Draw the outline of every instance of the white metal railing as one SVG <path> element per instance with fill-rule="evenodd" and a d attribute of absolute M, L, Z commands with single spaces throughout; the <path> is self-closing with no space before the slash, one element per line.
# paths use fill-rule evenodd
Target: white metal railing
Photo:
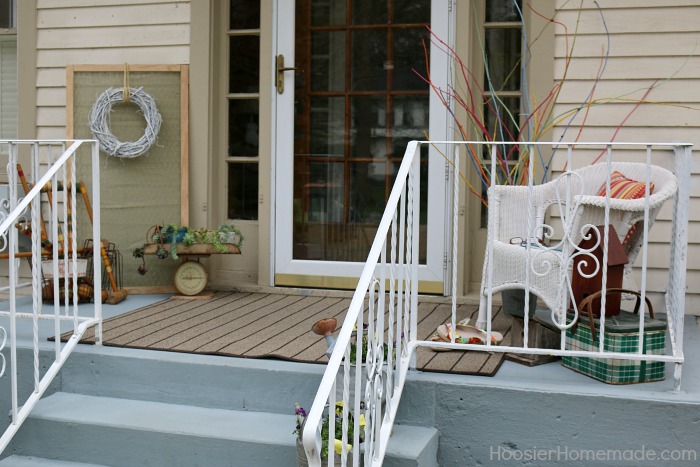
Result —
<path fill-rule="evenodd" d="M 415 350 L 422 346 L 482 351 L 655 361 L 675 363 L 674 388 L 680 389 L 683 335 L 691 145 L 666 143 L 517 143 L 522 155 L 531 154 L 524 186 L 514 187 L 518 201 L 503 220 L 496 213 L 503 202 L 499 179 L 500 154 L 514 143 L 492 143 L 486 148 L 490 154 L 489 224 L 478 325 L 486 331 L 485 345 L 454 342 L 440 342 L 417 340 L 418 225 L 419 201 L 419 151 L 422 144 L 457 147 L 453 161 L 452 246 L 452 329 L 456 329 L 456 282 L 459 182 L 459 154 L 464 151 L 477 162 L 483 157 L 484 142 L 411 142 L 408 146 L 356 290 L 303 430 L 302 441 L 310 466 L 321 466 L 322 433 L 336 433 L 335 423 L 341 423 L 340 456 L 334 456 L 332 434 L 327 464 L 358 465 L 382 465 L 408 369 L 415 367 Z M 575 259 L 586 261 L 595 268 L 581 273 L 586 279 L 601 271 L 603 292 L 608 286 L 607 269 L 600 266 L 608 263 L 610 225 L 621 225 L 635 221 L 633 261 L 625 271 L 625 287 L 637 281 L 642 305 L 647 298 L 662 298 L 656 312 L 666 312 L 671 351 L 648 356 L 641 345 L 644 332 L 644 306 L 639 320 L 637 353 L 624 353 L 604 351 L 605 313 L 600 317 L 599 346 L 593 351 L 571 350 L 566 345 L 566 330 L 579 320 L 579 311 L 572 297 L 571 276 Z M 523 348 L 492 343 L 493 294 L 513 287 L 525 291 Z M 534 292 L 551 309 L 552 319 L 562 332 L 560 349 L 528 348 L 529 294 Z M 647 288 L 649 229 L 659 212 L 665 213 L 664 223 L 670 224 L 670 244 L 656 244 L 655 248 L 668 247 L 668 265 L 654 265 L 654 273 L 665 275 L 665 286 L 655 292 Z M 626 201 L 610 198 L 611 173 L 618 167 L 643 169 L 637 180 L 645 183 L 643 199 Z M 603 225 L 602 239 L 594 240 L 594 248 L 602 248 L 602 262 L 591 254 L 593 247 L 583 248 L 578 243 L 589 236 L 589 228 Z M 536 170 L 551 176 L 553 169 L 560 174 L 550 183 L 534 183 Z M 599 159 L 595 181 L 589 180 L 591 174 L 578 170 Z M 667 167 L 675 176 L 665 178 L 652 171 L 657 164 Z M 661 211 L 660 193 L 671 190 L 666 210 Z M 502 254 L 499 249 L 519 249 L 512 258 Z M 536 166 L 536 159 L 547 151 L 547 163 Z M 525 239 L 514 246 L 505 235 Z M 353 439 L 348 439 L 348 423 L 353 423 Z M 502 275 L 503 270 L 520 275 L 515 278 Z M 525 219 L 515 228 L 505 223 Z M 600 307 L 605 310 L 606 294 L 602 294 Z M 636 166 L 621 161 L 642 160 Z M 367 353 L 359 352 L 365 338 Z M 606 196 L 595 196 L 602 186 Z M 617 212 L 632 207 L 633 214 Z M 653 195 L 648 182 L 656 182 Z M 554 191 L 543 194 L 544 185 Z M 358 367 L 351 355 L 362 363 Z"/>
<path fill-rule="evenodd" d="M 360 279 L 319 389 L 307 417 L 302 436 L 303 444 L 311 466 L 320 466 L 322 445 L 321 432 L 322 421 L 328 424 L 328 433 L 335 433 L 335 423 L 341 423 L 343 427 L 341 465 L 348 465 L 348 445 L 352 445 L 352 463 L 357 466 L 363 456 L 364 465 L 381 465 L 400 398 L 411 355 L 408 346 L 411 336 L 415 339 L 416 325 L 417 291 L 420 164 L 419 143 L 411 142 L 408 146 Z M 350 411 L 357 416 L 352 416 L 354 439 L 347 439 Z M 331 438 L 328 459 L 329 466 L 334 463 L 333 442 Z M 336 401 L 344 402 L 340 414 L 336 418 Z M 364 414 L 365 428 L 360 428 L 361 418 L 358 414 Z M 367 352 L 362 351 L 364 340 Z M 353 362 L 350 353 L 356 355 Z"/>
<path fill-rule="evenodd" d="M 7 263 L 9 285 L 0 289 L 10 297 L 0 312 L 2 341 L 0 347 L 1 375 L 10 374 L 10 423 L 0 440 L 0 453 L 4 450 L 50 384 L 87 329 L 96 324 L 96 342 L 101 344 L 101 283 L 100 242 L 93 241 L 93 292 L 95 297 L 94 312 L 88 316 L 80 316 L 78 304 L 78 274 L 78 264 L 76 190 L 76 158 L 79 152 L 88 151 L 91 158 L 92 204 L 93 210 L 92 239 L 100 239 L 100 217 L 99 150 L 97 142 L 90 140 L 1 140 L 0 149 L 7 159 L 7 183 L 9 198 L 1 201 L 8 212 L 0 212 L 0 246 L 2 261 Z M 24 344 L 32 349 L 31 368 L 18 369 L 18 320 L 28 320 L 31 324 L 31 343 Z M 53 362 L 43 374 L 40 365 L 40 352 L 47 352 L 40 343 L 40 322 L 53 321 Z M 21 288 L 31 287 L 32 312 L 17 312 L 17 301 Z M 31 394 L 19 394 L 19 372 L 33 373 L 34 379 Z M 31 281 L 20 282 L 20 258 L 28 258 L 31 263 Z M 31 251 L 20 251 L 18 237 L 20 230 L 31 238 Z M 65 344 L 61 342 L 61 322 L 72 324 L 73 334 Z M 53 303 L 43 305 L 42 294 L 53 295 Z M 50 268 L 42 274 L 42 257 L 53 259 L 43 266 Z M 22 171 L 20 161 L 27 161 L 29 169 L 26 174 Z M 9 367 L 4 352 L 9 339 Z M 46 194 L 48 201 L 42 210 L 42 192 Z M 43 274 L 51 275 L 55 280 L 46 281 Z"/>

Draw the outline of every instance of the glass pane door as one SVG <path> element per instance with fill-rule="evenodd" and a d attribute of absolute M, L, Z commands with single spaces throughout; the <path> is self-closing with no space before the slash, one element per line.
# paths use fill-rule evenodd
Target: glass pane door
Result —
<path fill-rule="evenodd" d="M 425 25 L 429 23 L 430 0 L 411 1 L 412 15 L 401 9 L 395 12 L 397 1 L 335 1 L 297 0 L 296 66 L 304 70 L 295 83 L 294 198 L 294 259 L 330 261 L 362 261 L 366 258 L 407 143 L 410 139 L 424 139 L 423 133 L 428 131 L 428 85 L 412 71 L 422 55 L 422 40 L 430 41 Z M 422 164 L 427 170 L 427 149 Z"/>
<path fill-rule="evenodd" d="M 430 88 L 416 72 L 426 73 L 425 47 L 431 48 L 427 26 L 431 21 L 431 0 L 402 1 L 398 0 L 297 0 L 295 8 L 294 63 L 290 64 L 285 53 L 285 66 L 297 69 L 284 72 L 285 91 L 278 93 L 278 103 L 285 101 L 284 94 L 293 90 L 293 101 L 290 106 L 294 129 L 287 137 L 293 148 L 291 186 L 278 185 L 278 198 L 291 195 L 291 216 L 287 225 L 277 225 L 277 229 L 291 227 L 291 263 L 297 262 L 300 271 L 306 268 L 302 263 L 329 263 L 344 263 L 339 269 L 329 268 L 343 276 L 356 275 L 349 263 L 361 264 L 367 256 L 407 144 L 411 140 L 425 140 L 430 131 Z M 420 264 L 428 263 L 428 220 L 429 152 L 426 145 L 421 156 L 422 179 Z M 281 113 L 284 108 L 277 105 L 278 133 L 285 124 Z M 278 161 L 285 149 L 278 138 Z M 325 275 L 321 266 L 315 270 Z M 278 52 L 282 42 L 278 37 Z"/>

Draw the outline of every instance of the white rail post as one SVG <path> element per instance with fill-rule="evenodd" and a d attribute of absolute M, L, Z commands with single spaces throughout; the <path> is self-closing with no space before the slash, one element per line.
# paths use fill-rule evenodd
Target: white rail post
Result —
<path fill-rule="evenodd" d="M 93 292 L 95 297 L 94 304 L 94 316 L 97 321 L 95 328 L 95 345 L 101 346 L 103 339 L 102 306 L 101 294 L 102 290 L 101 267 L 101 251 L 100 247 L 101 243 L 101 228 L 100 230 L 101 216 L 100 181 L 100 176 L 99 143 L 93 140 L 91 153 L 92 161 L 92 188 L 93 228 L 93 265 L 94 269 L 93 274 L 94 279 L 93 284 L 94 287 Z"/>
<path fill-rule="evenodd" d="M 668 312 L 674 324 L 673 333 L 676 341 L 675 350 L 683 355 L 683 345 L 686 277 L 688 228 L 688 215 L 690 191 L 690 178 L 692 155 L 692 147 L 688 145 L 683 146 L 679 145 L 674 147 L 675 161 L 675 173 L 678 184 L 678 190 L 673 208 L 674 212 L 672 228 L 671 251 L 671 268 L 669 276 L 669 288 L 670 300 L 666 300 L 670 307 Z M 677 361 L 674 366 L 674 391 L 680 391 L 682 363 Z"/>
<path fill-rule="evenodd" d="M 453 180 L 452 225 L 452 242 L 451 293 L 451 314 L 452 318 L 451 323 L 453 332 L 456 332 L 456 318 L 457 296 L 457 268 L 458 234 L 459 230 L 458 225 L 459 186 L 460 153 L 459 144 L 454 148 L 453 155 Z"/>
<path fill-rule="evenodd" d="M 15 262 L 16 232 L 14 228 L 8 227 L 9 245 L 9 275 L 10 297 L 10 351 L 11 407 L 11 422 L 14 426 L 18 421 L 17 417 L 18 407 L 18 386 L 16 326 L 16 290 L 17 282 L 16 271 L 14 267 Z M 17 172 L 17 146 L 11 142 L 9 145 L 9 161 L 8 165 L 9 179 L 10 186 L 9 187 L 11 202 L 11 212 L 16 208 L 17 202 L 17 185 L 18 181 Z M 37 244 L 33 244 L 34 249 Z"/>
<path fill-rule="evenodd" d="M 410 269 L 411 279 L 410 301 L 411 319 L 408 339 L 411 341 L 417 341 L 418 277 L 419 239 L 420 213 L 420 166 L 421 162 L 420 151 L 421 143 L 418 143 L 415 148 L 410 180 L 411 178 L 412 182 L 409 189 L 412 196 L 408 199 L 412 201 L 411 212 L 411 242 L 409 246 L 411 249 L 411 265 Z M 413 352 L 410 359 L 410 369 L 416 369 L 416 354 Z"/>

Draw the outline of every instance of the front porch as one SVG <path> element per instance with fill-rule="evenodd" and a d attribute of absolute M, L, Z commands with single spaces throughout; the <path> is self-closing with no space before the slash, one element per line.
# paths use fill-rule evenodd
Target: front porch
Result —
<path fill-rule="evenodd" d="M 504 460 L 537 460 L 543 466 L 574 460 L 571 455 L 613 456 L 613 465 L 619 464 L 623 451 L 636 455 L 666 451 L 695 460 L 693 425 L 699 397 L 679 389 L 684 350 L 697 344 L 698 327 L 695 318 L 684 318 L 688 182 L 690 151 L 687 146 L 658 144 L 665 163 L 674 162 L 679 186 L 666 227 L 670 227 L 668 264 L 654 265 L 666 289 L 647 288 L 646 275 L 650 225 L 662 203 L 675 193 L 676 175 L 660 176 L 650 170 L 652 145 L 646 145 L 647 164 L 612 161 L 626 154 L 606 145 L 607 162 L 592 166 L 597 176 L 590 177 L 572 165 L 574 144 L 567 143 L 567 170 L 553 182 L 513 188 L 518 203 L 506 202 L 506 195 L 490 197 L 487 254 L 477 318 L 465 312 L 463 299 L 457 299 L 458 230 L 452 229 L 452 297 L 442 304 L 450 311 L 439 318 L 427 318 L 419 283 L 433 273 L 419 263 L 421 196 L 420 145 L 429 143 L 410 142 L 354 294 L 337 310 L 343 324 L 327 366 L 232 358 L 231 354 L 216 356 L 179 353 L 78 346 L 86 328 L 102 324 L 102 319 L 142 307 L 161 297 L 132 296 L 117 305 L 78 305 L 77 277 L 73 278 L 74 317 L 48 306 L 40 309 L 41 284 L 38 265 L 32 268 L 32 296 L 18 300 L 16 275 L 10 275 L 10 302 L 4 315 L 31 318 L 17 326 L 11 318 L 6 324 L 11 348 L 12 394 L 12 425 L 2 440 L 8 444 L 15 430 L 20 432 L 4 453 L 103 465 L 237 465 L 293 465 L 295 454 L 293 403 L 310 407 L 303 432 L 303 446 L 312 465 L 318 465 L 323 451 L 320 437 L 326 418 L 342 400 L 342 430 L 347 434 L 350 409 L 366 416 L 365 441 L 360 445 L 360 417 L 354 418 L 354 437 L 335 433 L 356 457 L 364 449 L 365 464 L 392 465 L 498 464 Z M 618 234 L 637 228 L 628 245 L 641 248 L 641 294 L 666 291 L 666 306 L 655 307 L 668 324 L 667 354 L 650 354 L 639 344 L 633 352 L 568 349 L 562 331 L 560 349 L 524 348 L 484 339 L 493 351 L 658 361 L 667 374 L 664 381 L 627 387 L 610 387 L 552 364 L 533 369 L 506 364 L 494 378 L 420 372 L 422 355 L 439 346 L 444 361 L 485 351 L 480 342 L 429 339 L 437 326 L 448 321 L 453 328 L 467 315 L 488 333 L 500 330 L 493 295 L 513 287 L 534 293 L 556 314 L 561 330 L 574 324 L 565 321 L 566 297 L 562 293 L 574 279 L 558 271 L 569 271 L 569 260 L 598 251 L 578 246 L 586 226 L 614 225 Z M 613 168 L 630 172 L 632 183 L 644 186 L 645 198 L 619 200 L 610 196 Z M 265 333 L 242 334 L 235 323 L 227 323 L 239 342 L 251 340 L 254 348 L 285 332 L 285 319 L 266 319 Z M 560 209 L 552 219 L 564 226 L 561 239 L 551 236 L 554 227 L 543 224 L 544 209 L 534 202 L 543 197 Z M 361 358 L 368 371 L 354 371 L 353 347 L 361 343 L 353 329 L 366 329 L 367 352 Z M 327 292 L 284 289 L 288 296 L 269 299 L 281 317 L 292 310 L 282 305 L 290 294 L 305 298 Z M 458 227 L 459 179 L 453 176 L 452 227 Z M 44 339 L 78 327 L 64 348 Z M 523 219 L 527 221 L 497 237 L 500 220 Z M 566 196 L 536 195 L 542 189 L 558 188 L 562 182 Z M 611 245 L 607 228 L 602 228 L 602 263 Z M 39 197 L 43 178 L 16 209 Z M 699 371 L 691 369 L 685 384 L 694 389 Z M 258 295 L 278 293 L 283 289 L 254 288 Z M 604 267 L 600 289 L 611 289 Z M 600 337 L 613 330 L 601 318 Z M 94 284 L 100 283 L 100 266 L 94 263 Z M 646 326 L 641 319 L 634 330 L 641 337 Z M 95 220 L 92 237 L 100 239 L 99 223 Z M 39 224 L 39 209 L 32 209 L 33 224 Z M 39 252 L 39 235 L 33 235 L 33 250 Z M 459 152 L 455 150 L 454 173 L 458 173 Z M 174 330 L 179 333 L 191 331 L 186 323 Z M 10 235 L 10 251 L 14 251 L 17 236 Z M 51 238 L 59 239 L 56 220 Z M 9 216 L 3 223 L 7 229 L 15 219 Z M 655 466 L 659 458 L 641 458 Z M 54 281 L 54 298 L 61 294 Z M 310 324 L 323 316 L 307 317 Z M 533 154 L 538 143 L 528 143 Z M 539 270 L 540 259 L 549 269 Z M 595 194 L 602 185 L 605 196 Z M 491 215 L 500 208 L 504 216 Z"/>
<path fill-rule="evenodd" d="M 5 453 L 4 465 L 23 465 L 19 456 L 30 456 L 101 465 L 294 465 L 293 402 L 310 405 L 321 381 L 325 365 L 83 345 L 78 345 L 52 386 Z M 694 424 L 700 409 L 700 332 L 696 318 L 688 315 L 685 325 L 683 377 L 681 392 L 673 392 L 673 364 L 667 364 L 667 377 L 660 382 L 620 386 L 606 385 L 562 367 L 558 361 L 530 368 L 507 360 L 493 377 L 409 371 L 384 465 L 499 465 L 536 453 L 542 457 L 537 465 L 560 465 L 594 450 L 622 456 L 626 450 L 636 455 L 696 449 L 697 439 Z M 121 304 L 102 307 L 105 319 L 160 301 L 168 295 L 130 296 Z M 17 331 L 21 359 L 31 360 L 32 321 L 22 320 Z M 43 368 L 51 357 L 53 323 L 40 321 L 39 334 Z M 320 291 L 256 288 L 256 292 L 310 295 Z M 658 465 L 658 459 L 644 458 L 628 465 Z M 22 298 L 18 311 L 31 311 L 31 301 Z M 20 388 L 31 388 L 31 375 L 23 374 Z M 622 465 L 611 457 L 599 459 L 600 465 Z M 695 465 L 693 457 L 672 465 Z M 64 332 L 70 330 L 70 323 L 62 323 Z M 2 399 L 4 411 L 9 401 Z M 8 386 L 7 377 L 0 384 Z"/>

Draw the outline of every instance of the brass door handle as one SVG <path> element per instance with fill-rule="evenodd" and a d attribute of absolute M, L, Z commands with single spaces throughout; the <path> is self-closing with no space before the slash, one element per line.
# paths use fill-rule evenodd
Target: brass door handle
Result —
<path fill-rule="evenodd" d="M 276 74 L 277 78 L 276 80 L 277 88 L 277 92 L 281 95 L 284 91 L 284 71 L 296 71 L 303 72 L 303 69 L 298 68 L 294 67 L 284 67 L 284 55 L 279 54 L 276 59 Z"/>

